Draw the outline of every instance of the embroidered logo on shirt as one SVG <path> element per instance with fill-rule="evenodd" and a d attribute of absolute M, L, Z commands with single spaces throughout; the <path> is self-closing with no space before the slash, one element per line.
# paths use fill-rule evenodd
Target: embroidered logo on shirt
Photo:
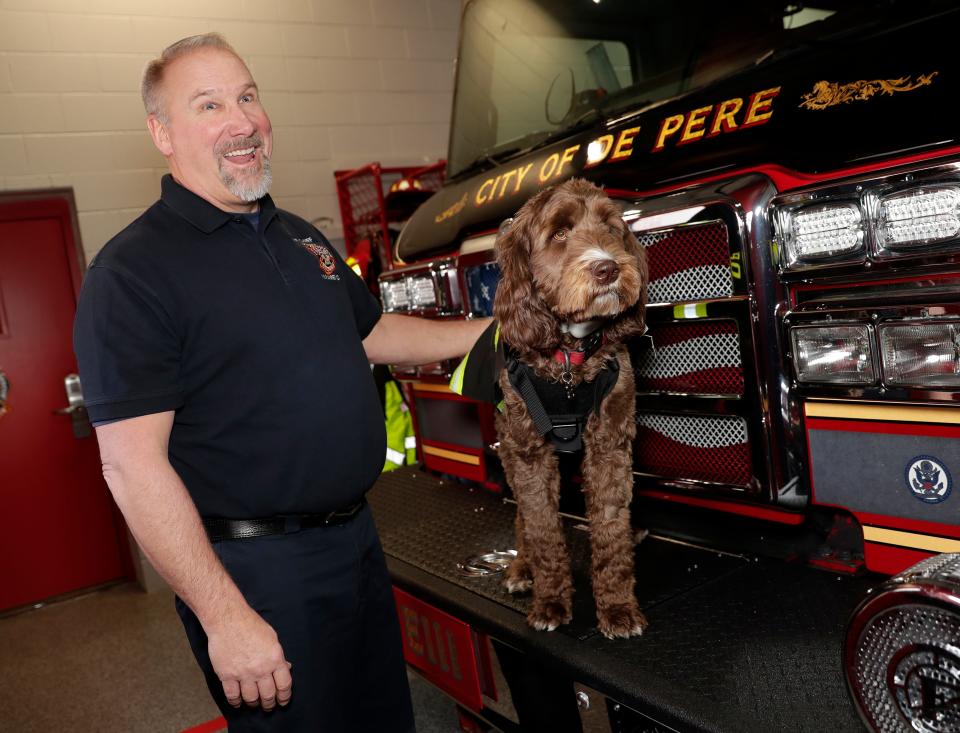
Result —
<path fill-rule="evenodd" d="M 316 257 L 321 270 L 325 279 L 336 280 L 340 279 L 338 274 L 335 274 L 336 266 L 336 261 L 329 248 L 324 245 L 314 243 L 311 237 L 301 239 L 293 239 L 304 247 Z"/>

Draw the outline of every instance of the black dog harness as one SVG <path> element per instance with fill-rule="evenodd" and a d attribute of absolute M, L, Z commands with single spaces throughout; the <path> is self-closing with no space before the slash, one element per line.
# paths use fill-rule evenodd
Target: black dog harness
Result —
<path fill-rule="evenodd" d="M 584 339 L 579 350 L 561 348 L 555 352 L 554 358 L 565 366 L 559 383 L 539 377 L 530 366 L 520 361 L 508 346 L 506 368 L 509 382 L 524 401 L 539 434 L 550 440 L 557 453 L 574 453 L 583 449 L 583 433 L 590 414 L 599 411 L 603 400 L 614 387 L 619 376 L 619 363 L 609 359 L 594 380 L 573 386 L 571 368 L 572 364 L 582 364 L 603 345 L 602 331 L 597 331 Z"/>
<path fill-rule="evenodd" d="M 561 348 L 554 353 L 554 359 L 565 365 L 559 382 L 539 377 L 530 366 L 520 361 L 516 352 L 499 338 L 499 325 L 493 321 L 458 367 L 451 381 L 451 390 L 458 394 L 502 407 L 503 396 L 498 385 L 499 374 L 505 369 L 511 385 L 524 401 L 538 432 L 552 443 L 558 453 L 572 453 L 582 450 L 584 429 L 591 413 L 599 411 L 603 400 L 614 387 L 619 376 L 619 363 L 615 360 L 608 361 L 593 381 L 573 385 L 571 366 L 582 364 L 604 344 L 602 331 L 598 330 L 581 340 L 581 348 L 576 350 Z"/>
<path fill-rule="evenodd" d="M 574 453 L 583 449 L 583 433 L 590 413 L 599 411 L 602 402 L 616 384 L 619 374 L 619 364 L 615 361 L 608 361 L 603 369 L 592 382 L 582 382 L 574 387 L 558 382 L 549 381 L 536 375 L 531 367 L 511 357 L 507 364 L 508 380 L 524 401 L 536 428 L 540 434 L 550 440 L 558 453 Z"/>

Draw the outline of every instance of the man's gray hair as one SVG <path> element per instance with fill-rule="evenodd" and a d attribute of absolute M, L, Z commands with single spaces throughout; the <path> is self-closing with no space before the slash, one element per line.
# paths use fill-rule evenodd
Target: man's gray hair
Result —
<path fill-rule="evenodd" d="M 164 73 L 168 65 L 176 59 L 203 48 L 214 48 L 229 52 L 240 59 L 239 55 L 220 33 L 207 33 L 193 36 L 182 39 L 165 48 L 159 57 L 149 62 L 145 69 L 141 84 L 141 93 L 144 106 L 147 113 L 157 116 L 162 122 L 167 123 L 165 110 L 163 108 L 160 92 Z"/>

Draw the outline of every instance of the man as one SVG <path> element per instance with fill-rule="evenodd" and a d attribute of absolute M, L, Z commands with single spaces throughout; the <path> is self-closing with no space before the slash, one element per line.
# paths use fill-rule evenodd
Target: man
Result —
<path fill-rule="evenodd" d="M 150 135 L 170 166 L 159 201 L 106 245 L 90 266 L 80 299 L 74 337 L 90 415 L 96 426 L 105 479 L 141 548 L 179 596 L 177 605 L 195 655 L 231 731 L 407 731 L 414 727 L 393 602 L 380 545 L 363 497 L 384 465 L 384 420 L 367 363 L 421 363 L 464 354 L 486 323 L 440 323 L 386 314 L 316 229 L 297 217 L 276 209 L 267 193 L 270 183 L 271 126 L 248 68 L 221 36 L 207 33 L 174 43 L 146 68 L 142 89 Z"/>

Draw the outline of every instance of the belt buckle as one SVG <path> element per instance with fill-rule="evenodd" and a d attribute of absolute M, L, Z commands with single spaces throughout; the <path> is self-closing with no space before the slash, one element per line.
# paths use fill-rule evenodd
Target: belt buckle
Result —
<path fill-rule="evenodd" d="M 325 526 L 329 526 L 334 523 L 339 519 L 345 517 L 343 516 L 348 516 L 348 513 L 340 510 L 331 510 L 326 516 L 323 522 Z"/>

